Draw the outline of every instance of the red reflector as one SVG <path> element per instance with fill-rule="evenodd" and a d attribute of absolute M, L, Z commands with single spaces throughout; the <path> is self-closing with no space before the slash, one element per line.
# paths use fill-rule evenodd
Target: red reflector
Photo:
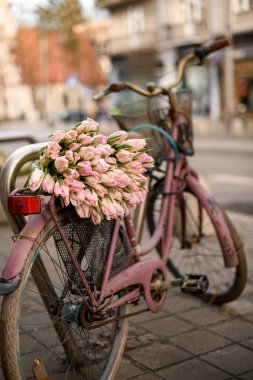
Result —
<path fill-rule="evenodd" d="M 41 201 L 39 196 L 29 195 L 15 195 L 13 196 L 9 196 L 8 199 L 8 209 L 11 214 L 26 214 L 24 215 L 31 214 L 37 214 L 41 212 Z"/>

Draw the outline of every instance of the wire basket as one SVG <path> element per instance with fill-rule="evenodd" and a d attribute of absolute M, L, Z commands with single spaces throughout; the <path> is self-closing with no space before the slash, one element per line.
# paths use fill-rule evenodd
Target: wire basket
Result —
<path fill-rule="evenodd" d="M 129 131 L 136 126 L 142 124 L 153 124 L 160 127 L 167 132 L 170 133 L 170 118 L 169 113 L 170 109 L 167 98 L 159 96 L 160 97 L 149 98 L 136 102 L 127 105 L 118 109 L 112 116 L 122 130 Z M 150 129 L 144 129 L 139 131 L 147 140 L 147 145 L 151 150 L 150 154 L 156 159 L 160 158 L 167 157 L 169 152 L 170 147 L 169 143 L 160 133 Z M 177 105 L 177 111 L 187 126 L 188 131 L 183 133 L 189 133 L 189 140 L 191 133 L 192 135 L 191 126 L 192 96 L 191 91 L 185 90 L 184 91 L 180 91 L 174 94 Z"/>
<path fill-rule="evenodd" d="M 92 290 L 96 286 L 97 290 L 101 287 L 105 266 L 107 256 L 114 225 L 114 221 L 103 220 L 100 225 L 95 225 L 91 219 L 80 218 L 76 213 L 74 207 L 70 206 L 63 212 L 67 212 L 67 217 L 61 226 L 67 238 L 75 256 Z M 131 250 L 127 236 L 122 226 L 119 231 L 118 240 L 116 246 L 111 269 L 110 276 L 111 277 L 130 264 Z M 56 249 L 62 260 L 68 276 L 75 284 L 79 284 L 80 288 L 82 287 L 79 276 L 75 268 L 64 243 L 58 230 L 56 230 L 53 236 Z"/>

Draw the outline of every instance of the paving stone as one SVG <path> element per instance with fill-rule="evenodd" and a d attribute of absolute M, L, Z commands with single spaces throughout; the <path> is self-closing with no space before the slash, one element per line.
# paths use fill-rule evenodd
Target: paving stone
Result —
<path fill-rule="evenodd" d="M 170 341 L 179 346 L 192 353 L 197 355 L 205 353 L 225 346 L 231 343 L 230 341 L 224 338 L 218 336 L 210 332 L 203 330 L 197 330 L 185 333 L 184 333 L 174 337 L 170 338 Z"/>
<path fill-rule="evenodd" d="M 143 346 L 139 348 L 127 351 L 127 356 L 129 356 L 135 361 L 143 365 L 152 370 L 155 370 L 184 360 L 190 357 L 191 355 L 185 351 L 171 345 L 167 344 L 154 343 L 147 346 Z"/>
<path fill-rule="evenodd" d="M 241 296 L 239 297 L 243 297 L 249 295 L 253 293 L 253 285 L 250 283 L 248 281 L 245 287 Z"/>
<path fill-rule="evenodd" d="M 188 321 L 194 324 L 201 326 L 203 326 L 216 323 L 226 319 L 229 318 L 228 314 L 220 307 L 213 305 L 209 305 L 211 306 L 205 306 L 201 308 L 190 310 L 184 313 L 180 313 L 179 316 Z"/>
<path fill-rule="evenodd" d="M 253 302 L 246 299 L 240 298 L 239 299 L 232 302 L 224 306 L 224 309 L 231 314 L 236 315 L 242 315 L 249 314 L 253 314 Z M 253 295 L 252 293 L 252 297 L 253 299 Z"/>
<path fill-rule="evenodd" d="M 57 373 L 59 374 L 50 375 L 50 380 L 60 380 L 64 379 L 65 374 L 63 373 Z"/>
<path fill-rule="evenodd" d="M 153 373 L 147 373 L 143 375 L 141 375 L 130 379 L 135 380 L 161 380 L 161 378 L 157 376 Z"/>
<path fill-rule="evenodd" d="M 191 359 L 179 364 L 174 365 L 159 371 L 158 374 L 160 376 L 165 380 L 169 379 L 186 380 L 194 380 L 198 379 L 213 380 L 213 379 L 218 380 L 223 380 L 227 375 L 222 371 L 204 362 L 197 359 Z"/>
<path fill-rule="evenodd" d="M 167 313 L 162 310 L 161 310 L 157 313 L 153 313 L 149 311 L 142 313 L 138 315 L 132 317 L 131 319 L 131 323 L 135 324 L 139 324 L 144 322 L 152 320 L 157 320 L 155 319 L 161 318 L 167 315 Z"/>
<path fill-rule="evenodd" d="M 123 358 L 120 365 L 119 369 L 116 376 L 115 380 L 126 380 L 139 375 L 143 374 L 145 371 L 131 363 L 130 361 L 125 358 Z"/>
<path fill-rule="evenodd" d="M 149 331 L 156 335 L 163 337 L 167 337 L 172 336 L 179 333 L 191 330 L 193 327 L 191 324 L 173 316 L 170 316 L 157 320 L 143 323 L 142 326 Z"/>
<path fill-rule="evenodd" d="M 238 342 L 246 339 L 249 338 L 253 337 L 253 324 L 242 320 L 241 319 L 237 319 L 235 320 L 229 320 L 214 326 L 210 326 L 209 329 L 210 330 L 223 336 L 227 338 Z"/>
<path fill-rule="evenodd" d="M 241 375 L 240 374 L 240 378 L 244 380 L 252 380 L 253 378 L 253 371 L 251 371 L 245 374 Z"/>
<path fill-rule="evenodd" d="M 215 351 L 202 356 L 203 359 L 212 364 L 228 372 L 232 375 L 239 375 L 252 370 L 253 366 L 253 351 L 235 344 Z"/>
<path fill-rule="evenodd" d="M 127 339 L 126 348 L 127 349 L 135 348 L 140 346 L 141 345 L 140 341 L 135 338 L 129 338 L 131 339 Z"/>
<path fill-rule="evenodd" d="M 253 313 L 250 313 L 245 315 L 244 314 L 243 319 L 248 321 L 253 322 Z"/>
<path fill-rule="evenodd" d="M 134 348 L 139 346 L 143 344 L 151 343 L 152 342 L 157 341 L 157 336 L 154 335 L 150 333 L 145 333 L 142 335 L 137 335 L 128 337 L 126 347 L 128 349 Z"/>
<path fill-rule="evenodd" d="M 179 292 L 179 295 L 172 297 L 170 297 L 170 290 L 169 290 L 166 304 L 165 305 L 164 310 L 165 310 L 171 314 L 179 313 L 193 308 L 197 308 L 204 305 L 203 301 L 194 297 L 193 296 L 188 294 L 184 294 L 179 291 L 177 289 L 177 292 Z"/>
<path fill-rule="evenodd" d="M 241 344 L 253 350 L 253 338 L 249 338 L 251 339 L 247 339 L 241 342 Z"/>
<path fill-rule="evenodd" d="M 150 333 L 149 333 L 142 335 L 138 336 L 138 340 L 142 343 L 144 344 L 155 341 L 156 339 L 157 341 L 157 337 L 154 335 Z"/>

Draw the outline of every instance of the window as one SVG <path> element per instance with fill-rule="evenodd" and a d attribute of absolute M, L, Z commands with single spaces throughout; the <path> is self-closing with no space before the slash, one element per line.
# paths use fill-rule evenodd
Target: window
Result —
<path fill-rule="evenodd" d="M 202 1 L 200 0 L 183 0 L 181 4 L 182 4 L 182 11 L 184 22 L 193 23 L 200 23 L 202 19 Z"/>
<path fill-rule="evenodd" d="M 127 13 L 126 21 L 127 23 L 127 30 L 129 38 L 129 43 L 131 48 L 133 49 L 137 49 L 140 47 L 141 43 L 141 36 L 145 30 L 145 23 L 144 8 L 140 5 L 136 5 L 138 6 L 132 6 L 128 8 Z"/>
<path fill-rule="evenodd" d="M 232 11 L 235 13 L 240 13 L 247 12 L 253 9 L 253 0 L 232 0 Z"/>

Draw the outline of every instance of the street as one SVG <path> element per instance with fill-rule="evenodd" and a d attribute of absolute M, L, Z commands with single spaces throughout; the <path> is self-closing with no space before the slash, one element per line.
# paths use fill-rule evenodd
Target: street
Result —
<path fill-rule="evenodd" d="M 202 138 L 196 140 L 195 146 L 196 154 L 190 160 L 192 167 L 197 169 L 198 172 L 203 175 L 210 186 L 217 201 L 225 208 L 232 211 L 244 214 L 253 215 L 253 140 L 249 141 L 237 139 L 223 140 Z"/>

